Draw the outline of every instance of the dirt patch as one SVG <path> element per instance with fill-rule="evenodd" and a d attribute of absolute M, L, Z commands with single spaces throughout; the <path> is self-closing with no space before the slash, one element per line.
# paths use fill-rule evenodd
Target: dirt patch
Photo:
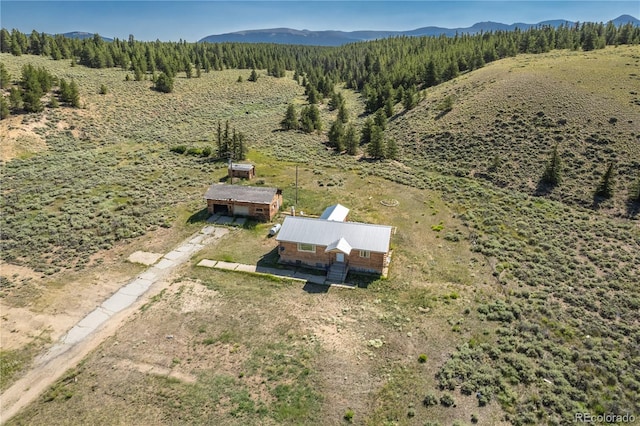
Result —
<path fill-rule="evenodd" d="M 137 251 L 128 256 L 128 261 L 132 263 L 138 263 L 149 266 L 155 264 L 164 254 L 158 253 L 147 252 L 141 251 Z"/>
<path fill-rule="evenodd" d="M 3 262 L 0 261 L 0 275 L 12 280 L 16 281 L 28 279 L 37 279 L 41 277 L 41 274 L 35 271 L 30 268 L 23 266 L 15 265 Z"/>
<path fill-rule="evenodd" d="M 0 140 L 2 140 L 2 144 L 0 148 L 0 158 L 3 162 L 7 162 L 13 159 L 33 154 L 47 149 L 46 143 L 43 137 L 36 133 L 36 129 L 41 128 L 46 126 L 46 120 L 44 116 L 38 121 L 27 124 L 22 123 L 23 117 L 19 116 L 11 116 L 0 122 Z"/>
<path fill-rule="evenodd" d="M 157 365 L 138 362 L 126 359 L 122 359 L 117 363 L 117 367 L 121 369 L 137 371 L 146 374 L 151 374 L 170 377 L 180 380 L 187 383 L 195 383 L 197 379 L 195 376 L 183 372 Z"/>

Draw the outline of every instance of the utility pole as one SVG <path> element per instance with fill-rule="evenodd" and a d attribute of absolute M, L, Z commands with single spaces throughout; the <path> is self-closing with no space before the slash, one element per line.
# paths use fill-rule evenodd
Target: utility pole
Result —
<path fill-rule="evenodd" d="M 295 190 L 296 188 L 295 195 L 295 204 L 297 207 L 298 201 L 298 165 L 296 165 L 296 179 Z"/>

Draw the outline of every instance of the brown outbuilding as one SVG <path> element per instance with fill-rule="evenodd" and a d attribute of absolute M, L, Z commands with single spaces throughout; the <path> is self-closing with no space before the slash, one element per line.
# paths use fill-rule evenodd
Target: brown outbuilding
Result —
<path fill-rule="evenodd" d="M 231 178 L 241 178 L 251 180 L 255 175 L 255 167 L 253 164 L 235 163 L 231 163 L 228 168 L 228 176 Z"/>
<path fill-rule="evenodd" d="M 207 202 L 208 210 L 209 214 L 217 214 L 229 216 L 241 216 L 255 219 L 266 222 L 271 221 L 277 214 L 282 205 L 282 191 L 276 188 L 221 184 L 212 184 L 204 195 Z"/>

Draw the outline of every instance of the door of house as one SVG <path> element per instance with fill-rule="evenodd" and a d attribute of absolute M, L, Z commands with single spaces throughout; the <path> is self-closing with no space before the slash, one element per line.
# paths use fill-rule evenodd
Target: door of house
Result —
<path fill-rule="evenodd" d="M 336 253 L 336 262 L 343 263 L 344 263 L 344 253 Z"/>

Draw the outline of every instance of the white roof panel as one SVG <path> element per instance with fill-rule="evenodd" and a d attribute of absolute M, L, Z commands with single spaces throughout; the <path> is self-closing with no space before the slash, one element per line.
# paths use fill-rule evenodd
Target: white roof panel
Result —
<path fill-rule="evenodd" d="M 329 252 L 337 250 L 347 255 L 349 255 L 352 250 L 351 246 L 345 239 L 341 237 L 339 240 L 335 241 L 327 246 L 325 250 L 325 252 Z"/>
<path fill-rule="evenodd" d="M 319 218 L 325 220 L 335 221 L 339 221 L 344 222 L 347 216 L 348 216 L 349 210 L 348 208 L 340 204 L 338 204 L 331 206 L 327 207 Z"/>

